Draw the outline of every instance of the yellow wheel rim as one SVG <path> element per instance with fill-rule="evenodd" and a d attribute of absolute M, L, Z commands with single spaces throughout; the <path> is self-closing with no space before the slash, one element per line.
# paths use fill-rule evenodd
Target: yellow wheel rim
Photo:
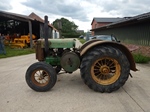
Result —
<path fill-rule="evenodd" d="M 31 81 L 37 86 L 45 86 L 49 83 L 50 79 L 50 77 L 46 71 L 42 70 L 36 70 L 32 73 L 31 77 Z"/>
<path fill-rule="evenodd" d="M 113 59 L 114 58 L 104 57 L 106 58 L 101 58 L 97 60 L 92 64 L 91 73 L 92 77 L 96 83 L 97 82 L 99 84 L 105 85 L 109 85 L 113 83 L 117 80 L 118 80 L 118 79 L 120 75 L 121 69 L 120 65 L 117 60 Z"/>

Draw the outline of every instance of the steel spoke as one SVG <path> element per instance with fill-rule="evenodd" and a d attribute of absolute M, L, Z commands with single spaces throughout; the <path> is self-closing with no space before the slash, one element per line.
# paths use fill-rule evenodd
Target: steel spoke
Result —
<path fill-rule="evenodd" d="M 37 76 L 41 76 L 36 72 L 35 74 L 37 74 Z"/>
<path fill-rule="evenodd" d="M 100 73 L 100 71 L 99 70 L 95 70 L 94 73 Z"/>
<path fill-rule="evenodd" d="M 100 62 L 99 60 L 97 64 L 100 66 L 102 66 Z"/>
<path fill-rule="evenodd" d="M 104 62 L 105 60 L 105 65 L 107 65 L 107 62 L 105 57 Z"/>
<path fill-rule="evenodd" d="M 102 81 L 103 74 L 100 74 L 99 80 L 100 78 Z"/>
<path fill-rule="evenodd" d="M 100 78 L 101 74 L 99 74 L 98 73 L 97 78 Z"/>
<path fill-rule="evenodd" d="M 103 65 L 102 59 L 100 62 L 101 65 Z"/>
<path fill-rule="evenodd" d="M 113 68 L 116 68 L 115 64 L 114 66 L 110 66 L 111 70 Z"/>
<path fill-rule="evenodd" d="M 100 68 L 100 66 L 96 65 L 95 65 L 94 69 L 95 67 Z"/>
<path fill-rule="evenodd" d="M 115 63 L 112 61 L 108 61 L 111 62 L 108 66 L 111 66 Z"/>

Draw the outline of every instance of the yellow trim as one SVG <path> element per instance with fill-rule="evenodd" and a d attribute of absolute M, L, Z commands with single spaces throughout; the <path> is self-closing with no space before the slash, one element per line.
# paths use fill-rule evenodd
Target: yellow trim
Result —
<path fill-rule="evenodd" d="M 120 71 L 121 73 L 121 69 L 120 65 L 117 60 L 114 59 L 109 57 L 104 57 L 106 58 L 100 58 L 94 62 L 91 68 L 91 75 L 94 81 L 98 83 L 98 84 L 107 85 L 113 84 L 116 80 L 117 81 L 121 74 Z"/>

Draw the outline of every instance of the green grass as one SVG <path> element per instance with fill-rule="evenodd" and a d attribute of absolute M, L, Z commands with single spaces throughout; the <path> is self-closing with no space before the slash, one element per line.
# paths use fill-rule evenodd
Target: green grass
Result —
<path fill-rule="evenodd" d="M 78 39 L 82 44 L 86 42 L 86 41 L 87 40 L 83 39 L 78 38 Z"/>
<path fill-rule="evenodd" d="M 145 56 L 141 54 L 133 54 L 133 57 L 136 63 L 148 63 L 150 61 L 150 57 Z"/>
<path fill-rule="evenodd" d="M 2 54 L 0 54 L 0 58 L 4 58 L 16 56 L 24 55 L 28 54 L 35 53 L 35 49 L 27 48 L 21 49 L 23 48 L 11 48 L 8 46 L 5 47 L 6 53 L 6 55 Z"/>

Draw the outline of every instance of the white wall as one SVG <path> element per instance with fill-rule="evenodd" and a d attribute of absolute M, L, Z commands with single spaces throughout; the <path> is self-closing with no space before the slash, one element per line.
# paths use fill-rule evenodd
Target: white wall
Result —
<path fill-rule="evenodd" d="M 58 38 L 59 38 L 59 32 L 54 30 L 52 30 L 52 37 L 53 39 Z"/>

